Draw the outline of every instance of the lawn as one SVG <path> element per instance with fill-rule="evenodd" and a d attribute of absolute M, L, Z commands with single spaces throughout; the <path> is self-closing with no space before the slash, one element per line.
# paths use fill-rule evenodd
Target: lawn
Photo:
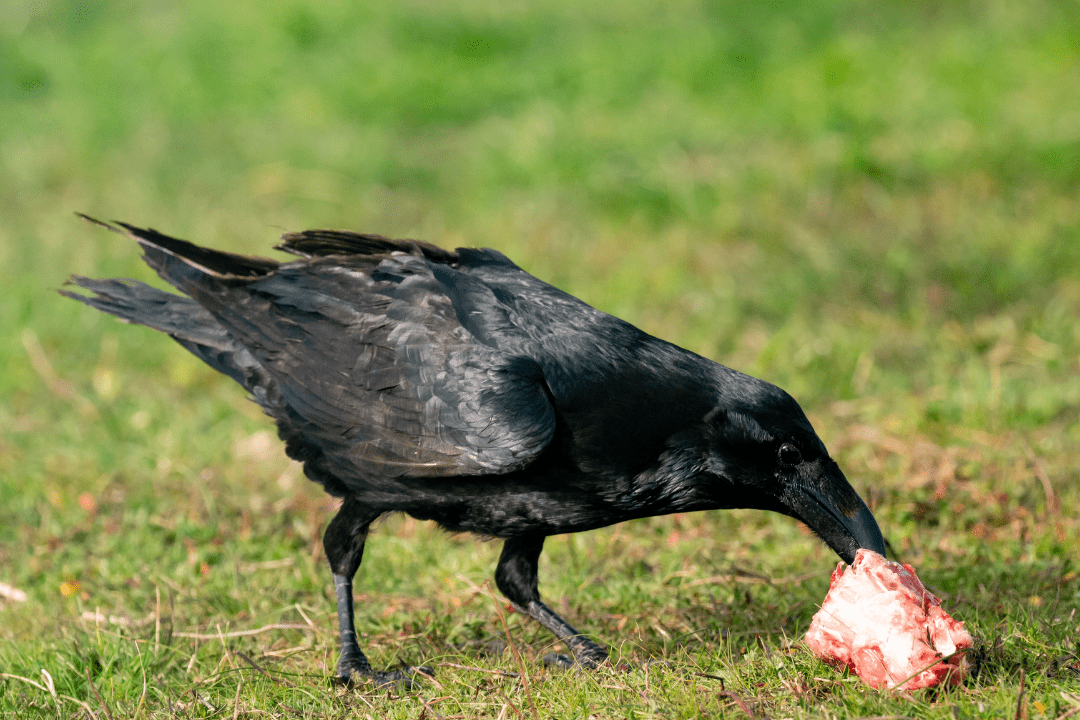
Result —
<path fill-rule="evenodd" d="M 0 575 L 0 713 L 6 717 L 599 718 L 970 718 L 1080 718 L 1080 8 L 1076 0 L 947 2 L 640 0 L 610 3 L 379 0 L 365 3 L 119 2 L 20 2 L 0 10 Z M 414 692 L 337 688 L 329 682 L 337 651 L 334 593 L 320 538 L 335 505 L 287 459 L 268 421 L 239 388 L 151 330 L 123 325 L 54 293 L 71 273 L 151 279 L 134 243 L 79 221 L 74 211 L 141 224 L 223 250 L 267 254 L 281 231 L 337 227 L 501 250 L 530 272 L 667 340 L 782 386 L 799 400 L 840 466 L 873 509 L 888 541 L 978 639 L 977 670 L 962 687 L 909 694 L 872 690 L 816 661 L 801 641 L 838 558 L 792 520 L 751 510 L 675 515 L 549 540 L 541 564 L 541 594 L 573 624 L 610 646 L 618 667 L 576 674 L 542 666 L 553 638 L 509 611 L 490 580 L 500 546 L 394 516 L 375 527 L 356 586 L 360 641 L 378 667 L 427 663 L 437 674 Z"/>

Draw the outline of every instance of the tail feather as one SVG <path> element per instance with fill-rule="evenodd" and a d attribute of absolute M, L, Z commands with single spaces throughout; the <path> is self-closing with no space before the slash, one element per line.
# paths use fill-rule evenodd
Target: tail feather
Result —
<path fill-rule="evenodd" d="M 117 317 L 123 321 L 143 325 L 173 336 L 178 335 L 205 345 L 224 348 L 229 347 L 233 343 L 227 333 L 208 311 L 189 298 L 169 293 L 140 282 L 128 279 L 94 279 L 75 275 L 66 283 L 87 290 L 94 295 L 84 295 L 68 290 L 59 290 L 60 294 Z"/>
<path fill-rule="evenodd" d="M 213 368 L 237 381 L 255 396 L 256 400 L 265 407 L 277 393 L 271 378 L 247 349 L 232 338 L 224 327 L 206 309 L 190 298 L 169 293 L 137 281 L 125 279 L 94 279 L 74 275 L 68 282 L 93 294 L 86 295 L 68 290 L 59 290 L 60 294 L 117 317 L 124 322 L 139 324 L 165 333 Z"/>

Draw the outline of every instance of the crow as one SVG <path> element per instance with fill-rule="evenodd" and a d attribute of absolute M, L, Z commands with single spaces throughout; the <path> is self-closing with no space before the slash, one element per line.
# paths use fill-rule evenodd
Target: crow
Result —
<path fill-rule="evenodd" d="M 323 537 L 336 591 L 341 650 L 336 679 L 410 686 L 422 666 L 376 672 L 357 644 L 352 587 L 371 524 L 386 513 L 403 512 L 447 529 L 505 541 L 495 572 L 495 583 L 516 609 L 540 622 L 568 647 L 573 656 L 549 656 L 549 663 L 594 669 L 609 655 L 540 601 L 537 563 L 547 536 L 591 530 L 636 518 L 710 509 L 749 508 L 778 512 L 803 522 L 847 563 L 864 547 L 885 555 L 885 543 L 872 513 L 846 479 L 795 400 L 782 389 L 670 344 L 531 276 L 495 249 L 446 250 L 428 243 L 352 232 L 318 230 L 285 234 L 277 248 L 299 258 L 288 262 L 217 251 L 124 223 L 110 224 L 84 218 L 140 242 L 145 262 L 184 295 L 171 294 L 134 280 L 72 277 L 69 282 L 90 293 L 59 291 L 98 310 L 163 332 L 215 369 L 237 381 L 276 423 L 287 454 L 303 464 L 305 474 L 343 502 Z"/>

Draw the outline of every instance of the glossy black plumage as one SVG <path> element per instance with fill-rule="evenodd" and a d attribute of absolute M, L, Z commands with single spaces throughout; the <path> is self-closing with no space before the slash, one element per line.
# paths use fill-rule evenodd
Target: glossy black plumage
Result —
<path fill-rule="evenodd" d="M 739 507 L 778 511 L 804 521 L 848 562 L 860 546 L 884 553 L 884 543 L 873 517 L 832 460 L 796 402 L 781 389 L 666 343 L 531 276 L 495 250 L 460 249 L 452 252 L 424 243 L 345 232 L 317 231 L 285 235 L 279 248 L 300 258 L 286 263 L 209 250 L 147 230 L 121 224 L 111 227 L 140 241 L 148 264 L 184 295 L 169 294 L 132 280 L 71 279 L 90 294 L 63 293 L 100 310 L 167 333 L 208 364 L 240 383 L 276 422 L 289 455 L 304 463 L 305 473 L 344 501 L 323 539 L 337 587 L 342 646 L 339 676 L 369 675 L 379 682 L 406 680 L 410 671 L 374 672 L 356 644 L 352 616 L 352 584 L 370 524 L 385 512 L 402 511 L 453 530 L 506 539 L 496 574 L 497 584 L 516 606 L 556 632 L 583 666 L 601 663 L 607 655 L 541 603 L 537 589 L 536 566 L 545 536 L 596 528 L 633 518 L 683 511 Z"/>

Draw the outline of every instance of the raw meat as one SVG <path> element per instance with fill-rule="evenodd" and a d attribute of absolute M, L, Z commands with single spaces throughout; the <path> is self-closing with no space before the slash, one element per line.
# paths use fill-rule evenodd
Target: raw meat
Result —
<path fill-rule="evenodd" d="M 972 647 L 973 639 L 963 626 L 942 609 L 940 600 L 926 590 L 917 577 L 912 566 L 890 561 L 874 551 L 860 549 L 849 569 L 841 562 L 832 574 L 830 590 L 806 635 L 807 644 L 816 655 L 837 669 L 848 668 L 870 686 L 913 690 L 943 683 L 958 684 L 970 671 L 966 653 L 957 651 Z"/>

